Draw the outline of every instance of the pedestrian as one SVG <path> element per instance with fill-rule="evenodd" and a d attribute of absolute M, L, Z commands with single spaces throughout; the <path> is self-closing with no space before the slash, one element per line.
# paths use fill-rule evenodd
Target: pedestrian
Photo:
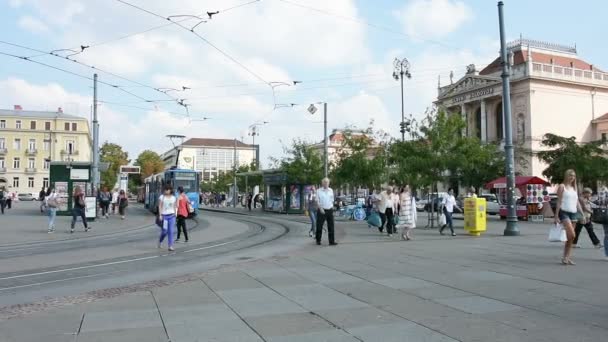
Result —
<path fill-rule="evenodd" d="M 119 193 L 117 189 L 114 189 L 112 193 L 112 198 L 111 202 L 112 210 L 112 214 L 115 215 L 116 209 L 117 206 Z"/>
<path fill-rule="evenodd" d="M 409 185 L 407 185 L 401 189 L 400 195 L 399 226 L 403 228 L 403 231 L 401 236 L 403 240 L 410 240 L 412 239 L 410 234 L 411 230 L 416 227 L 417 212 L 416 211 L 415 198 L 411 194 Z"/>
<path fill-rule="evenodd" d="M 168 251 L 174 251 L 173 245 L 174 241 L 173 241 L 176 223 L 177 205 L 177 200 L 174 194 L 173 187 L 169 184 L 167 184 L 164 189 L 164 193 L 159 197 L 158 218 L 162 221 L 161 232 L 158 243 L 158 248 L 160 248 L 166 236 L 167 237 L 168 247 Z"/>
<path fill-rule="evenodd" d="M 593 213 L 592 206 L 590 199 L 592 195 L 592 190 L 589 188 L 584 188 L 582 194 L 581 198 L 579 199 L 582 210 L 583 210 L 581 220 L 576 223 L 575 228 L 575 237 L 573 241 L 573 248 L 580 248 L 577 244 L 579 237 L 584 226 L 595 248 L 599 248 L 603 247 L 594 231 L 593 223 L 591 221 L 591 214 Z"/>
<path fill-rule="evenodd" d="M 395 223 L 395 216 L 398 212 L 397 207 L 398 209 L 398 196 L 393 193 L 393 186 L 387 186 L 385 192 L 387 196 L 385 203 L 384 211 L 386 219 L 387 236 L 390 237 L 396 232 Z"/>
<path fill-rule="evenodd" d="M 121 215 L 121 219 L 123 220 L 125 219 L 126 209 L 128 206 L 128 198 L 124 190 L 121 189 L 119 193 L 117 203 L 119 210 L 119 215 Z"/>
<path fill-rule="evenodd" d="M 59 198 L 53 186 L 50 186 L 47 191 L 45 195 L 44 201 L 46 205 L 47 209 L 48 219 L 48 228 L 47 233 L 54 233 L 55 229 L 55 221 L 57 209 L 59 206 Z"/>
<path fill-rule="evenodd" d="M 575 236 L 575 226 L 578 220 L 577 212 L 582 212 L 580 203 L 578 199 L 578 194 L 576 180 L 576 174 L 574 170 L 570 169 L 565 172 L 563 183 L 559 185 L 557 193 L 558 197 L 556 209 L 555 224 L 561 224 L 563 228 L 566 231 L 567 241 L 565 242 L 563 255 L 561 263 L 565 265 L 576 265 L 571 259 L 572 246 Z"/>
<path fill-rule="evenodd" d="M 608 204 L 608 191 L 604 186 L 599 192 L 598 201 L 598 205 L 603 208 L 606 208 Z M 604 237 L 604 248 L 605 260 L 608 261 L 608 223 L 603 223 Z"/>
<path fill-rule="evenodd" d="M 181 233 L 183 232 L 186 244 L 189 240 L 188 233 L 186 224 L 186 220 L 188 217 L 190 212 L 189 207 L 190 207 L 190 203 L 188 198 L 184 192 L 183 186 L 178 186 L 178 196 L 177 201 L 178 199 L 177 212 L 177 238 L 175 242 L 180 242 Z"/>
<path fill-rule="evenodd" d="M 43 213 L 44 213 L 45 209 L 45 201 L 46 193 L 44 186 L 39 193 L 39 195 L 38 199 L 40 203 L 40 212 Z"/>
<path fill-rule="evenodd" d="M 246 198 L 247 208 L 248 206 L 248 211 L 251 212 L 252 208 L 252 204 L 254 199 L 253 197 L 253 193 L 249 192 Z"/>
<path fill-rule="evenodd" d="M 380 217 L 381 219 L 381 225 L 378 229 L 380 233 L 383 233 L 384 227 L 386 223 L 386 216 L 385 212 L 386 206 L 386 202 L 390 197 L 385 188 L 385 190 L 384 190 L 375 196 L 375 201 L 374 201 Z"/>
<path fill-rule="evenodd" d="M 109 207 L 112 200 L 112 195 L 109 191 L 107 187 L 108 186 L 104 186 L 103 185 L 102 190 L 99 194 L 98 199 L 99 197 L 100 206 L 102 210 L 102 217 L 109 218 Z"/>
<path fill-rule="evenodd" d="M 443 235 L 443 231 L 448 225 L 452 236 L 456 236 L 453 227 L 453 217 L 454 207 L 462 211 L 458 206 L 455 199 L 454 194 L 454 190 L 451 188 L 448 189 L 448 194 L 443 198 L 442 203 L 442 211 L 446 218 L 446 222 L 440 229 L 440 234 Z"/>
<path fill-rule="evenodd" d="M 85 212 L 86 206 L 84 198 L 84 194 L 80 186 L 76 186 L 73 193 L 72 200 L 73 207 L 72 212 L 72 217 L 70 233 L 74 233 L 74 230 L 77 219 L 79 216 L 81 218 L 84 226 L 85 232 L 88 232 L 90 228 L 87 223 Z"/>
<path fill-rule="evenodd" d="M 307 195 L 306 205 L 306 209 L 308 213 L 311 224 L 309 232 L 309 235 L 311 238 L 315 236 L 315 232 L 316 228 L 317 220 L 318 201 L 315 187 L 311 185 L 310 191 Z"/>
<path fill-rule="evenodd" d="M 14 192 L 8 192 L 8 196 L 6 198 L 6 206 L 9 210 L 10 209 L 12 208 L 12 204 L 15 199 L 16 195 Z"/>
<path fill-rule="evenodd" d="M 6 188 L 0 188 L 0 210 L 1 214 L 3 214 L 5 213 L 5 209 L 7 202 L 7 193 L 5 189 Z"/>
<path fill-rule="evenodd" d="M 337 245 L 335 238 L 334 215 L 334 195 L 333 191 L 329 186 L 330 182 L 328 178 L 324 178 L 322 181 L 322 188 L 317 191 L 318 208 L 317 213 L 316 234 L 315 236 L 317 245 L 321 245 L 323 226 L 326 220 L 327 221 L 327 225 L 329 245 L 333 246 Z"/>

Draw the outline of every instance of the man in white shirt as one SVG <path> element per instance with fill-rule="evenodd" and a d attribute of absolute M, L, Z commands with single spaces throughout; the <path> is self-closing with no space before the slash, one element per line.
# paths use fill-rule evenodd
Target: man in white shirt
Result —
<path fill-rule="evenodd" d="M 440 230 L 440 234 L 443 235 L 443 231 L 446 226 L 449 226 L 452 236 L 456 236 L 453 227 L 453 222 L 452 218 L 453 212 L 455 207 L 460 209 L 457 204 L 454 196 L 454 192 L 452 188 L 450 188 L 446 197 L 444 197 L 442 202 L 443 212 L 446 218 L 446 224 L 442 226 Z"/>
<path fill-rule="evenodd" d="M 330 181 L 327 177 L 322 180 L 322 187 L 317 192 L 318 206 L 317 217 L 316 235 L 315 236 L 317 245 L 321 245 L 322 234 L 324 222 L 327 220 L 329 245 L 334 246 L 338 244 L 335 242 L 334 219 L 333 213 L 334 211 L 334 195 L 333 191 L 329 186 Z"/>

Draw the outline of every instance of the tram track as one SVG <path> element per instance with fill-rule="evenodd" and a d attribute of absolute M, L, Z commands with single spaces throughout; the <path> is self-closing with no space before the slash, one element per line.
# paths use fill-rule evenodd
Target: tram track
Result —
<path fill-rule="evenodd" d="M 2 297 L 13 293 L 17 294 L 22 290 L 33 290 L 42 286 L 59 286 L 63 283 L 68 283 L 78 280 L 83 280 L 89 282 L 99 279 L 104 281 L 111 280 L 113 286 L 128 285 L 120 282 L 121 277 L 126 276 L 132 277 L 139 273 L 151 273 L 164 268 L 178 270 L 181 265 L 187 265 L 194 266 L 203 261 L 263 245 L 280 239 L 289 233 L 290 227 L 285 223 L 261 219 L 226 214 L 221 217 L 230 216 L 230 221 L 248 224 L 248 231 L 223 239 L 195 245 L 190 245 L 186 248 L 180 249 L 174 252 L 146 253 L 125 258 L 107 259 L 87 263 L 66 265 L 50 268 L 0 274 L 0 305 L 2 305 Z"/>

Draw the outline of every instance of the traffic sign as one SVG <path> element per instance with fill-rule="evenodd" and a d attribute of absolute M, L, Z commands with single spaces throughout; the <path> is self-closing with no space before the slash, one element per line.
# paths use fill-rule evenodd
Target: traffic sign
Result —
<path fill-rule="evenodd" d="M 315 105 L 313 104 L 311 104 L 307 109 L 310 114 L 312 115 L 316 113 L 317 109 Z"/>

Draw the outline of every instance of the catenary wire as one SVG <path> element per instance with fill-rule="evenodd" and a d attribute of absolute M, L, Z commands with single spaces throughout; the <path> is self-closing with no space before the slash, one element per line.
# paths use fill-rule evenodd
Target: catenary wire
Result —
<path fill-rule="evenodd" d="M 176 21 L 172 21 L 168 18 L 156 13 L 139 6 L 135 5 L 123 0 L 115 0 L 125 5 L 129 6 L 133 8 L 164 20 L 169 20 L 173 24 L 178 26 L 185 30 L 190 32 L 211 47 L 217 51 L 225 57 L 259 80 L 267 84 L 270 83 L 258 74 L 223 50 L 200 34 Z"/>
<path fill-rule="evenodd" d="M 94 80 L 93 78 L 85 75 L 80 74 L 61 68 L 48 64 L 31 59 L 25 56 L 21 56 L 3 52 L 0 51 L 0 55 L 2 55 L 18 59 L 39 65 L 59 71 L 78 77 L 89 80 Z M 141 100 L 147 102 L 154 102 L 138 95 L 123 88 L 117 85 L 113 84 L 103 81 L 98 80 L 98 83 L 117 89 L 123 92 Z"/>
<path fill-rule="evenodd" d="M 136 84 L 141 87 L 148 88 L 163 94 L 169 98 L 173 101 L 178 101 L 178 99 L 170 95 L 165 92 L 160 90 L 161 88 L 154 87 L 134 80 L 129 79 L 125 77 L 109 71 L 84 63 L 72 58 L 61 56 L 51 52 L 45 52 L 42 50 L 30 47 L 23 45 L 0 40 L 0 44 L 3 44 L 37 52 L 44 53 L 43 55 L 48 55 L 62 59 L 67 60 L 80 65 L 106 74 L 122 80 Z M 28 60 L 30 60 L 34 57 L 27 57 Z M 117 86 L 115 87 L 124 88 L 121 86 Z"/>

